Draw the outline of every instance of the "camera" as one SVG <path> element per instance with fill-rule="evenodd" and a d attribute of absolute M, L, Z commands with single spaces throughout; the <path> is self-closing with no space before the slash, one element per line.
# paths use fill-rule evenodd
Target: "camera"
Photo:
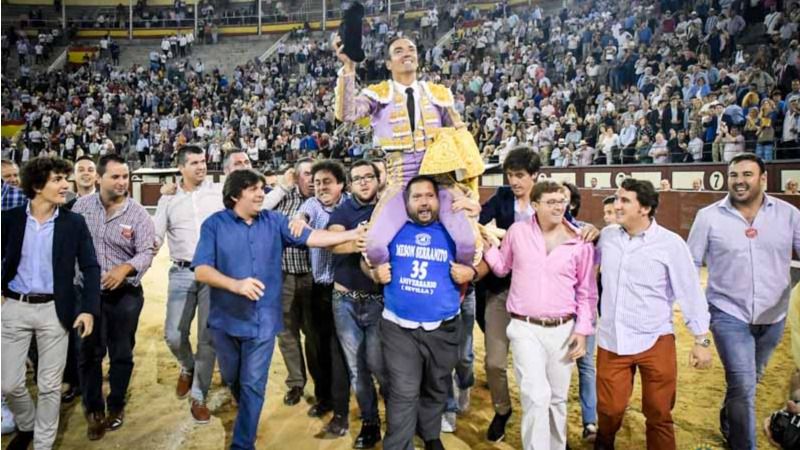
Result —
<path fill-rule="evenodd" d="M 774 441 L 780 445 L 782 449 L 791 450 L 800 449 L 800 414 L 794 414 L 784 410 L 778 410 L 773 413 L 770 420 L 770 433 Z"/>

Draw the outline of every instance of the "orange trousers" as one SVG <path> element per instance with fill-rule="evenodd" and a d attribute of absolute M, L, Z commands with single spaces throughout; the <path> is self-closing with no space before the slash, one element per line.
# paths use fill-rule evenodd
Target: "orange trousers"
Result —
<path fill-rule="evenodd" d="M 677 364 L 676 359 L 675 335 L 662 335 L 651 348 L 638 354 L 623 356 L 598 348 L 596 380 L 597 384 L 598 433 L 594 449 L 614 449 L 615 436 L 620 427 L 631 396 L 635 374 L 637 369 L 641 372 L 642 388 L 642 410 L 646 419 L 646 441 L 648 450 L 674 450 L 676 446 L 673 422 L 671 413 L 676 397 Z"/>

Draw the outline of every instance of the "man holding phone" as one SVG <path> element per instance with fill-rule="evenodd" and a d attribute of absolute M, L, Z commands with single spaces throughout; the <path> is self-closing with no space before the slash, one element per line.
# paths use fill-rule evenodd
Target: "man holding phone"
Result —
<path fill-rule="evenodd" d="M 19 430 L 7 448 L 27 448 L 33 440 L 34 448 L 51 448 L 55 440 L 58 427 L 61 398 L 61 385 L 68 347 L 68 329 L 77 328 L 82 339 L 92 333 L 95 318 L 99 313 L 100 270 L 89 230 L 83 217 L 64 208 L 71 164 L 63 159 L 42 157 L 31 160 L 22 171 L 22 189 L 31 200 L 28 204 L 5 212 L 2 217 L 2 252 L 3 256 L 2 279 L 2 391 L 15 417 Z M 38 345 L 38 402 L 35 407 L 25 384 L 26 357 L 34 335 Z M 73 285 L 76 264 L 80 269 L 85 281 L 79 310 Z"/>

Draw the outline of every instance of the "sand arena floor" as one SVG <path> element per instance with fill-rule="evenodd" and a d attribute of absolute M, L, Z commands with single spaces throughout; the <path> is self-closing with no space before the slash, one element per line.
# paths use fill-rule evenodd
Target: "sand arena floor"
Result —
<path fill-rule="evenodd" d="M 212 421 L 206 425 L 194 425 L 187 401 L 177 399 L 173 393 L 179 367 L 163 341 L 163 330 L 169 261 L 166 249 L 162 249 L 144 279 L 145 306 L 140 319 L 135 352 L 135 365 L 124 426 L 96 443 L 85 438 L 86 425 L 79 402 L 63 406 L 56 449 L 116 449 L 133 450 L 224 449 L 230 442 L 235 412 L 227 391 L 220 383 L 219 373 L 215 373 L 209 404 L 212 409 Z M 693 340 L 682 323 L 680 312 L 676 312 L 679 372 L 677 401 L 673 413 L 679 449 L 723 448 L 718 429 L 718 407 L 724 395 L 724 373 L 718 358 L 710 371 L 698 371 L 688 367 L 688 353 Z M 306 416 L 307 402 L 290 407 L 283 405 L 285 369 L 280 353 L 276 347 L 269 377 L 267 399 L 262 413 L 256 448 L 283 450 L 350 449 L 360 427 L 355 399 L 351 398 L 351 427 L 349 436 L 334 440 L 322 440 L 315 437 L 326 422 Z M 477 382 L 472 394 L 470 410 L 458 419 L 457 432 L 443 435 L 444 446 L 449 450 L 472 449 L 521 449 L 519 422 L 521 414 L 517 389 L 513 379 L 513 369 L 509 366 L 515 413 L 511 420 L 505 442 L 493 445 L 484 440 L 485 431 L 493 415 L 483 364 L 484 353 L 483 336 L 476 325 L 474 332 Z M 788 378 L 794 369 L 789 350 L 789 335 L 788 330 L 772 358 L 757 394 L 757 410 L 759 421 L 784 401 L 788 387 Z M 618 436 L 618 449 L 645 449 L 644 418 L 641 412 L 641 390 L 638 378 L 623 427 Z M 581 426 L 576 369 L 570 393 L 569 412 L 569 443 L 572 449 L 591 448 L 581 441 Z M 759 448 L 768 448 L 765 439 L 759 434 Z M 10 435 L 2 438 L 3 449 L 9 443 Z M 309 383 L 306 389 L 308 401 L 313 390 Z"/>

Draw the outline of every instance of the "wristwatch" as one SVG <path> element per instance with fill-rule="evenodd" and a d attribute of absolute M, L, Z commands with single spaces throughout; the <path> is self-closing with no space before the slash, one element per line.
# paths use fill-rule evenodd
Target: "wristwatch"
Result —
<path fill-rule="evenodd" d="M 709 338 L 705 337 L 706 338 L 699 339 L 695 339 L 694 343 L 705 348 L 709 348 L 711 344 L 711 340 Z"/>

